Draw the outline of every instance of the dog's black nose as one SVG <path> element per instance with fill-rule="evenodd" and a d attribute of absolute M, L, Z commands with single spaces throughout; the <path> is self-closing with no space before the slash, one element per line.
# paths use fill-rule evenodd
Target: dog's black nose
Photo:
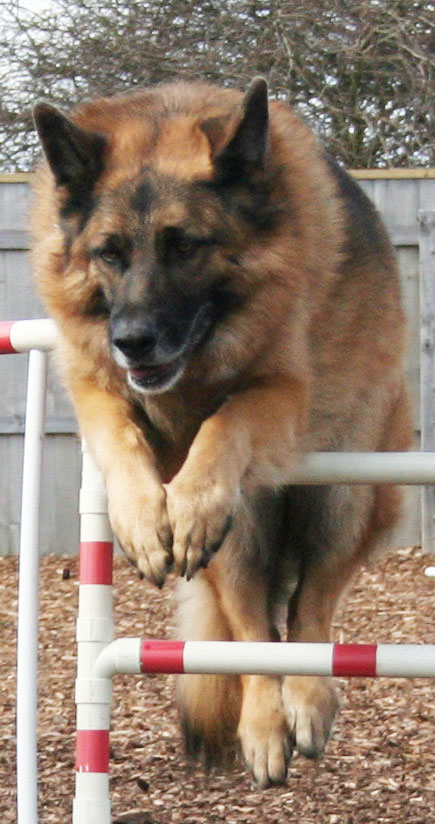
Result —
<path fill-rule="evenodd" d="M 111 326 L 111 339 L 112 345 L 122 352 L 125 357 L 134 362 L 144 362 L 151 356 L 155 349 L 157 344 L 157 333 L 152 323 L 147 322 L 142 319 L 135 319 L 121 317 L 112 319 Z"/>

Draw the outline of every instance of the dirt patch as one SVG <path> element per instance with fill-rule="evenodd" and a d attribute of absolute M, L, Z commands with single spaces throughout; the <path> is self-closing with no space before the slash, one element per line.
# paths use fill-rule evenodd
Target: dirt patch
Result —
<path fill-rule="evenodd" d="M 258 792 L 241 764 L 231 774 L 207 774 L 185 760 L 174 702 L 174 680 L 166 676 L 119 676 L 115 680 L 112 730 L 111 793 L 114 819 L 127 824 L 199 824 L 206 822 L 235 824 L 277 824 L 292 822 L 303 824 L 425 824 L 432 820 L 435 803 L 435 747 L 434 682 L 427 679 L 352 679 L 340 681 L 343 706 L 324 759 L 316 763 L 297 756 L 293 759 L 286 787 Z M 40 582 L 41 613 L 40 632 L 39 794 L 41 824 L 62 823 L 70 820 L 74 780 L 74 704 L 75 652 L 74 641 L 77 595 L 77 559 L 49 557 L 41 561 Z M 335 622 L 335 639 L 344 642 L 435 642 L 434 600 L 435 582 L 422 574 L 434 557 L 422 555 L 418 548 L 397 551 L 374 569 L 361 572 Z M 4 824 L 15 822 L 15 673 L 17 558 L 1 558 L 0 565 L 0 821 Z M 115 558 L 117 635 L 165 637 L 172 634 L 172 582 L 160 592 L 139 580 L 123 558 Z"/>

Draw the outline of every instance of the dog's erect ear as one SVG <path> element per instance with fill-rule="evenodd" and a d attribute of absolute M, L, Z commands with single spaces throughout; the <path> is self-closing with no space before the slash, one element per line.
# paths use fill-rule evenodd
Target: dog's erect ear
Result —
<path fill-rule="evenodd" d="M 268 125 L 268 93 L 267 84 L 264 78 L 258 77 L 252 81 L 237 115 L 229 124 L 217 119 L 206 121 L 201 126 L 209 138 L 214 156 L 214 163 L 218 176 L 222 182 L 236 181 L 255 171 L 264 169 L 267 145 Z"/>
<path fill-rule="evenodd" d="M 67 186 L 70 190 L 85 189 L 91 190 L 103 167 L 103 158 L 106 141 L 102 135 L 86 131 L 78 126 L 56 107 L 46 102 L 41 102 L 35 106 L 33 112 L 35 124 L 44 152 L 57 184 Z"/>

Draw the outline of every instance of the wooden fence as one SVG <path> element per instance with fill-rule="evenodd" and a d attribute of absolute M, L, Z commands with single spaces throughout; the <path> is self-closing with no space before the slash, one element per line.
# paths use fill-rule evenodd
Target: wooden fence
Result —
<path fill-rule="evenodd" d="M 423 423 L 423 449 L 435 449 L 435 290 L 434 254 L 435 238 L 435 170 L 358 171 L 353 173 L 383 216 L 397 251 L 401 270 L 404 306 L 409 319 L 410 335 L 408 369 L 415 410 L 415 447 L 420 445 L 420 419 Z M 78 519 L 77 515 L 80 457 L 74 414 L 59 382 L 54 375 L 50 381 L 47 409 L 47 440 L 45 454 L 41 546 L 44 553 L 73 554 L 78 546 Z M 27 219 L 30 197 L 30 174 L 0 175 L 0 320 L 42 317 L 46 314 L 34 292 L 27 253 L 29 242 Z M 0 555 L 17 553 L 18 535 L 26 364 L 25 356 L 5 357 L 0 358 Z M 407 514 L 397 539 L 398 545 L 421 543 L 421 516 L 420 489 L 409 489 Z M 424 546 L 429 551 L 435 551 L 435 489 L 424 490 Z M 422 375 L 423 403 L 420 415 L 420 375 Z M 420 360 L 420 340 L 421 318 L 423 325 L 422 352 Z M 420 295 L 423 301 L 423 314 L 420 309 Z"/>
<path fill-rule="evenodd" d="M 44 479 L 42 501 L 41 549 L 44 553 L 73 554 L 78 550 L 78 493 L 81 457 L 79 441 L 76 437 L 77 426 L 72 409 L 55 374 L 55 366 L 52 364 L 47 401 L 47 435 L 44 456 Z M 28 257 L 29 237 L 27 229 L 27 218 L 31 194 L 28 175 L 0 176 L 0 319 L 13 319 L 42 317 L 47 316 L 35 293 L 31 277 Z M 0 357 L 0 555 L 13 554 L 18 551 L 18 539 L 21 485 L 21 476 L 27 360 L 25 355 Z"/>

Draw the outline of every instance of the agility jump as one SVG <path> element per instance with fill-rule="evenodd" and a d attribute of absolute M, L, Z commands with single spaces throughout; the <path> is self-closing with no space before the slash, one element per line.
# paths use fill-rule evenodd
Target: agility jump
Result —
<path fill-rule="evenodd" d="M 112 570 L 113 548 L 105 491 L 100 474 L 85 447 L 80 505 L 81 532 L 79 605 L 77 625 L 77 666 L 76 699 L 77 708 L 76 793 L 73 806 L 73 824 L 111 824 L 111 813 L 109 791 L 109 738 L 112 677 L 117 673 L 252 673 L 350 676 L 435 677 L 435 645 L 345 644 L 242 642 L 189 642 L 126 638 L 114 639 L 112 600 Z M 21 526 L 18 637 L 17 714 L 17 756 L 18 824 L 37 824 L 36 717 L 37 685 L 38 544 L 42 444 L 45 426 L 45 398 L 47 374 L 47 352 L 56 345 L 56 327 L 51 320 L 0 322 L 0 354 L 30 352 L 27 397 Z M 321 453 L 305 456 L 295 471 L 294 482 L 299 484 L 358 483 L 435 484 L 435 453 Z"/>

